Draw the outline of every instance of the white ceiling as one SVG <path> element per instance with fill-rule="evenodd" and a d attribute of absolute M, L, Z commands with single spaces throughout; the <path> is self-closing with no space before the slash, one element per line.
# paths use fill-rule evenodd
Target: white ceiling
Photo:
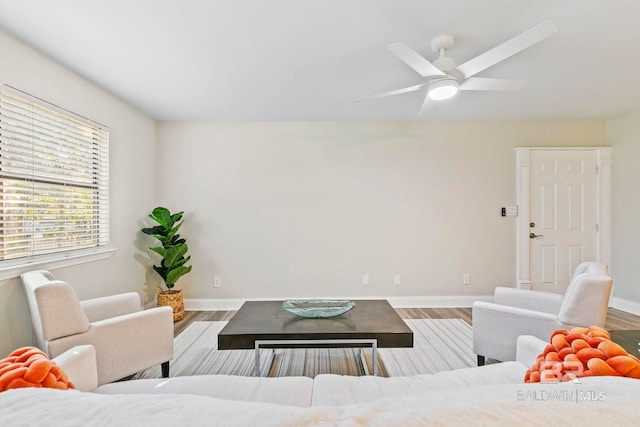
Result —
<path fill-rule="evenodd" d="M 607 119 L 640 109 L 640 0 L 631 0 L 168 0 L 0 0 L 0 27 L 158 120 L 247 120 L 256 121 L 287 120 L 566 120 Z M 477 75 L 529 80 L 520 92 L 465 92 L 438 104 L 421 117 L 417 115 L 424 95 L 418 92 L 355 103 L 351 99 L 422 83 L 422 78 L 385 48 L 392 43 L 404 41 L 432 61 L 436 56 L 430 49 L 431 39 L 440 34 L 453 34 L 457 42 L 449 54 L 460 64 L 547 19 L 560 28 L 557 34 Z"/>

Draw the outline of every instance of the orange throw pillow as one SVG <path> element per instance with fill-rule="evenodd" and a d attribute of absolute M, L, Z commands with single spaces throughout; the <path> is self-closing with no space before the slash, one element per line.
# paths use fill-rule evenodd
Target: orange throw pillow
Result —
<path fill-rule="evenodd" d="M 627 353 L 621 346 L 610 340 L 610 335 L 605 329 L 595 326 L 591 326 L 587 328 L 575 327 L 571 331 L 563 330 L 558 330 L 552 333 L 549 343 L 538 357 L 536 361 L 526 373 L 524 379 L 526 383 L 569 381 L 588 376 L 622 376 L 640 379 L 640 360 L 636 357 Z"/>
<path fill-rule="evenodd" d="M 61 389 L 63 390 L 75 388 L 73 384 L 69 381 L 66 373 L 53 361 L 49 360 L 46 354 L 39 349 L 34 347 L 24 347 L 14 351 L 7 357 L 0 360 L 0 392 L 14 388 L 35 387 L 40 388 L 44 387 Z"/>

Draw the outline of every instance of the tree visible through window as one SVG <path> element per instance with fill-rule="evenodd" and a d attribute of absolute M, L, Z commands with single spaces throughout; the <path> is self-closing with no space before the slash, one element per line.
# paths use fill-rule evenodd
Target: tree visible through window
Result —
<path fill-rule="evenodd" d="M 48 254 L 92 248 L 108 245 L 108 130 L 102 126 L 4 85 L 0 90 L 0 262 Z"/>

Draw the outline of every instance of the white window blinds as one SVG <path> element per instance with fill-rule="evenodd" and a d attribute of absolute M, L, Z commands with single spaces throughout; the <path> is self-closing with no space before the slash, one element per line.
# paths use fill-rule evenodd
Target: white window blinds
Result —
<path fill-rule="evenodd" d="M 47 254 L 106 246 L 109 240 L 108 226 L 109 218 L 108 182 L 109 178 L 108 152 L 109 138 L 108 130 L 102 126 L 4 85 L 0 90 L 0 261 L 27 258 Z"/>

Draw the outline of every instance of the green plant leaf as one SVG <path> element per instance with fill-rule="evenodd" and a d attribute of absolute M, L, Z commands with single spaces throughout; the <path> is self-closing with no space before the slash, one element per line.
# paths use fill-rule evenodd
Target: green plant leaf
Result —
<path fill-rule="evenodd" d="M 163 207 L 156 207 L 149 216 L 149 217 L 158 223 L 162 226 L 169 229 L 172 225 L 171 216 L 169 210 Z"/>
<path fill-rule="evenodd" d="M 165 247 L 172 246 L 171 242 L 172 238 L 173 237 L 168 236 L 154 235 L 162 244 Z"/>
<path fill-rule="evenodd" d="M 184 222 L 185 221 L 182 221 L 176 224 L 173 224 L 168 233 L 168 234 L 173 235 L 177 234 L 177 232 L 180 228 Z"/>
<path fill-rule="evenodd" d="M 163 246 L 159 246 L 157 247 L 152 247 L 149 249 L 158 254 L 162 257 L 166 256 L 165 255 L 165 249 Z"/>
<path fill-rule="evenodd" d="M 176 283 L 179 278 L 186 274 L 190 272 L 192 268 L 192 266 L 184 267 L 186 266 L 181 266 L 179 267 L 174 269 L 170 271 L 169 272 L 165 281 L 165 283 L 169 289 L 171 287 Z"/>
<path fill-rule="evenodd" d="M 176 235 L 172 238 L 171 245 L 174 246 L 187 243 L 185 239 L 180 239 L 179 237 L 181 236 L 177 235 Z"/>
<path fill-rule="evenodd" d="M 166 283 L 166 279 L 168 271 L 165 267 L 161 266 L 155 266 L 154 264 L 153 268 L 160 276 Z"/>
<path fill-rule="evenodd" d="M 176 263 L 178 261 L 186 254 L 188 250 L 188 246 L 185 244 L 175 246 L 171 246 L 167 248 L 164 255 L 164 260 L 165 264 L 168 268 L 172 268 Z"/>
<path fill-rule="evenodd" d="M 161 235 L 165 236 L 167 232 L 166 230 L 167 229 L 162 226 L 156 226 L 152 227 L 144 228 L 141 231 L 146 234 L 151 235 Z"/>
<path fill-rule="evenodd" d="M 179 259 L 180 260 L 176 260 L 172 266 L 172 268 L 176 268 L 182 265 L 183 265 L 190 260 L 191 257 L 189 255 L 188 257 Z"/>
<path fill-rule="evenodd" d="M 172 214 L 171 217 L 172 223 L 174 223 L 179 222 L 182 217 L 184 213 L 184 211 L 182 211 L 175 214 Z"/>

